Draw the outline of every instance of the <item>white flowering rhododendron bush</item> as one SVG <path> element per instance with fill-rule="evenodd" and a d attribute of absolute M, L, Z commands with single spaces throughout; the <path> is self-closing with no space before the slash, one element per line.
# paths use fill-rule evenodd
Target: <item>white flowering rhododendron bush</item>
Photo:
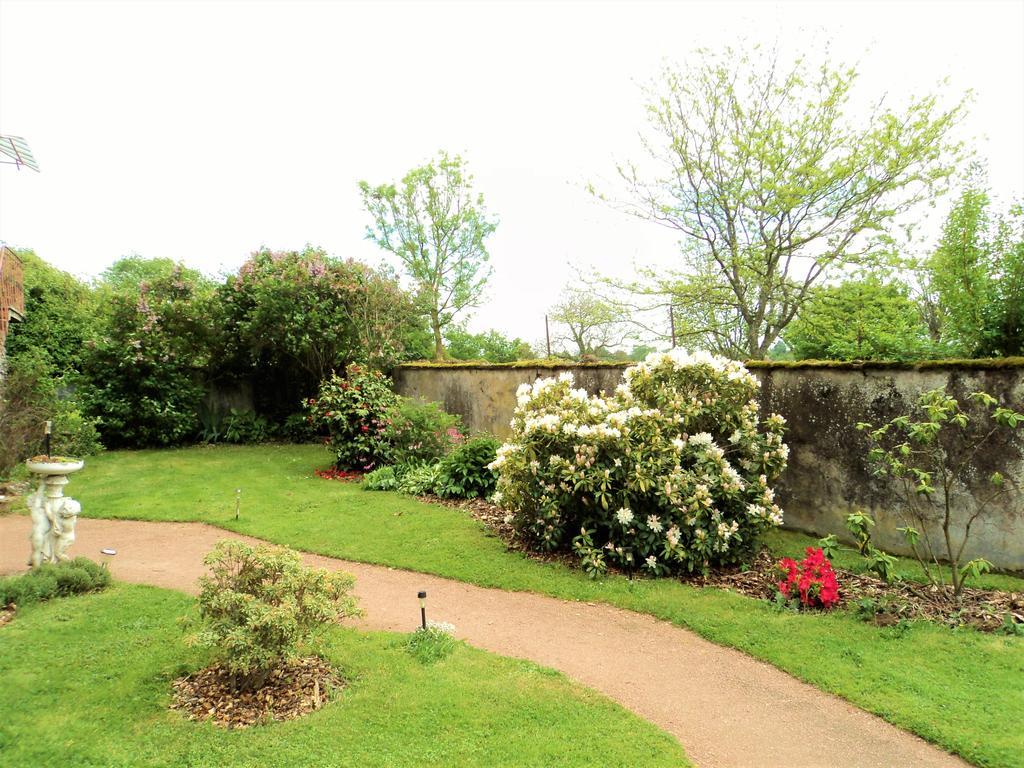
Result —
<path fill-rule="evenodd" d="M 752 556 L 761 533 L 782 523 L 782 511 L 774 502 L 773 484 L 785 466 L 789 451 L 782 441 L 785 420 L 775 413 L 761 421 L 757 396 L 759 382 L 742 364 L 707 354 L 678 351 L 650 355 L 645 362 L 625 369 L 623 382 L 610 396 L 596 397 L 574 387 L 571 373 L 520 386 L 510 440 L 501 447 L 491 467 L 499 473 L 495 501 L 510 512 L 507 519 L 527 545 L 544 550 L 572 550 L 591 575 L 603 573 L 610 567 L 659 575 L 683 572 L 707 572 L 714 567 L 741 563 Z"/>

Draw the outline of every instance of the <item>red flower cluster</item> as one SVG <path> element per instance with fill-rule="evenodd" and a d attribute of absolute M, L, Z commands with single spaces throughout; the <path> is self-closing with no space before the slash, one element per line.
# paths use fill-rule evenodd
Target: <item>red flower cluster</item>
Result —
<path fill-rule="evenodd" d="M 830 562 L 824 555 L 821 548 L 807 547 L 805 559 L 798 564 L 792 558 L 783 558 L 776 566 L 782 579 L 778 583 L 778 590 L 788 599 L 797 597 L 804 606 L 828 609 L 838 603 L 839 598 L 838 583 Z"/>
<path fill-rule="evenodd" d="M 315 470 L 316 476 L 325 479 L 331 479 L 347 482 L 361 481 L 362 477 L 362 473 L 358 471 L 346 471 L 333 468 L 326 470 Z"/>

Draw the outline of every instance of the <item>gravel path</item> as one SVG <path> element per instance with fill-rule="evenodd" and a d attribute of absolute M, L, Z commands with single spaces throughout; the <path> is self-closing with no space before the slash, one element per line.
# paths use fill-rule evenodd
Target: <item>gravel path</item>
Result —
<path fill-rule="evenodd" d="M 503 655 L 522 658 L 560 670 L 575 680 L 601 692 L 677 737 L 692 760 L 700 766 L 796 766 L 890 767 L 966 766 L 965 762 L 849 704 L 735 650 L 717 646 L 688 631 L 644 615 L 597 604 L 568 602 L 533 594 L 487 589 L 433 576 L 316 556 L 306 555 L 309 564 L 348 571 L 357 577 L 356 592 L 366 613 L 362 627 L 407 632 L 419 624 L 417 590 L 428 590 L 428 617 L 453 623 L 459 636 L 475 646 Z M 218 539 L 229 537 L 256 541 L 197 523 L 162 523 L 81 519 L 71 553 L 109 562 L 113 575 L 122 580 L 194 592 L 204 556 Z M 26 516 L 0 516 L 0 574 L 26 570 L 30 522 Z M 102 557 L 100 548 L 117 549 L 115 557 Z"/>

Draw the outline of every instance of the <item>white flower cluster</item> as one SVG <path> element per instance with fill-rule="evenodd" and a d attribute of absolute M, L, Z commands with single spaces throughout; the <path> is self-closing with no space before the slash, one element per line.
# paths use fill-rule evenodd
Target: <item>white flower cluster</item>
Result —
<path fill-rule="evenodd" d="M 516 393 L 518 404 L 512 422 L 513 435 L 490 466 L 498 472 L 498 498 L 511 515 L 509 521 L 527 544 L 548 550 L 573 549 L 587 569 L 594 573 L 611 566 L 632 570 L 645 565 L 653 575 L 741 562 L 761 532 L 782 522 L 770 485 L 784 466 L 788 450 L 782 440 L 784 420 L 772 416 L 760 423 L 756 380 L 741 364 L 703 353 L 677 350 L 655 354 L 625 371 L 624 380 L 610 396 L 590 397 L 575 385 L 571 373 L 522 385 Z"/>

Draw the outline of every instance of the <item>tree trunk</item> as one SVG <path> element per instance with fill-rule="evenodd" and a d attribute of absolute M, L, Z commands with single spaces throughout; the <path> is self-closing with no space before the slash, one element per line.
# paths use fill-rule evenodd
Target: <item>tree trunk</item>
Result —
<path fill-rule="evenodd" d="M 434 336 L 435 346 L 434 361 L 442 361 L 446 359 L 446 352 L 444 347 L 439 316 L 436 310 L 431 312 L 431 324 Z"/>

